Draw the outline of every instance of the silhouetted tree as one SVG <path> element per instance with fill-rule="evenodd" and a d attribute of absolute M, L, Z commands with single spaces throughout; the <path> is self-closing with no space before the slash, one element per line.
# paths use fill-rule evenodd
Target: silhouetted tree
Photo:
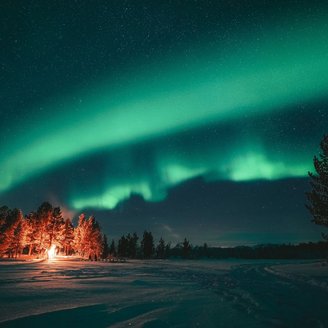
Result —
<path fill-rule="evenodd" d="M 184 258 L 188 258 L 190 255 L 192 247 L 191 246 L 189 241 L 185 238 L 182 244 L 182 254 Z"/>
<path fill-rule="evenodd" d="M 158 244 L 156 248 L 156 257 L 160 259 L 162 259 L 166 257 L 165 254 L 165 248 L 166 246 L 164 241 L 162 237 L 161 237 Z"/>
<path fill-rule="evenodd" d="M 154 252 L 154 240 L 151 232 L 145 231 L 144 230 L 143 238 L 141 242 L 141 250 L 144 258 L 150 258 L 153 256 Z"/>
<path fill-rule="evenodd" d="M 106 259 L 108 257 L 109 253 L 109 247 L 107 239 L 107 237 L 104 233 L 103 235 L 102 242 L 102 256 L 101 254 L 102 259 Z"/>
<path fill-rule="evenodd" d="M 328 135 L 325 135 L 320 144 L 322 153 L 321 151 L 318 158 L 316 155 L 313 160 L 314 166 L 316 173 L 314 174 L 310 172 L 308 173 L 310 177 L 311 181 L 312 191 L 307 193 L 307 197 L 310 203 L 307 207 L 312 215 L 314 223 L 328 227 Z M 328 234 L 323 234 L 324 238 L 328 239 Z"/>
<path fill-rule="evenodd" d="M 127 240 L 127 253 L 128 257 L 132 258 L 136 258 L 137 252 L 137 242 L 139 238 L 136 233 L 133 233 L 132 235 L 129 233 L 126 238 Z"/>
<path fill-rule="evenodd" d="M 3 206 L 1 207 L 0 208 L 0 229 L 4 228 L 7 218 L 8 214 L 9 215 L 10 210 L 7 206 Z M 1 234 L 0 237 L 1 239 Z"/>
<path fill-rule="evenodd" d="M 117 251 L 119 256 L 123 257 L 136 258 L 137 254 L 138 247 L 137 242 L 139 238 L 136 233 L 130 234 L 132 233 L 128 233 L 126 236 L 124 235 L 119 239 L 118 243 L 118 247 Z M 112 246 L 115 247 L 115 244 Z"/>
<path fill-rule="evenodd" d="M 110 255 L 115 257 L 117 254 L 116 249 L 115 242 L 116 241 L 112 240 L 109 251 Z"/>
<path fill-rule="evenodd" d="M 127 257 L 128 253 L 128 241 L 124 235 L 119 239 L 118 243 L 118 247 L 117 251 L 119 256 L 122 257 Z"/>
<path fill-rule="evenodd" d="M 171 243 L 170 242 L 166 244 L 165 249 L 165 258 L 168 258 L 170 256 L 171 248 Z"/>
<path fill-rule="evenodd" d="M 201 256 L 206 257 L 208 257 L 208 247 L 207 243 L 204 243 L 201 251 Z"/>

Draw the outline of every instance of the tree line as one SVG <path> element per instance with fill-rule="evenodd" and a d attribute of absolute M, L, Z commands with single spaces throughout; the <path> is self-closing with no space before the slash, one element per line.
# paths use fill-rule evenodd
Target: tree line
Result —
<path fill-rule="evenodd" d="M 33 211 L 25 216 L 20 209 L 11 209 L 6 206 L 0 207 L 0 257 L 17 258 L 21 253 L 39 257 L 45 256 L 52 245 L 56 246 L 56 251 L 62 254 L 67 255 L 77 254 L 83 257 L 94 258 L 99 258 L 102 252 L 104 237 L 101 233 L 100 225 L 93 216 L 86 218 L 82 213 L 79 217 L 78 224 L 75 228 L 70 219 L 64 219 L 60 207 L 54 207 L 48 202 L 43 202 L 37 211 Z"/>
<path fill-rule="evenodd" d="M 117 243 L 113 240 L 109 243 L 106 235 L 102 234 L 100 226 L 93 216 L 87 218 L 83 213 L 79 217 L 75 228 L 70 219 L 64 219 L 60 207 L 53 207 L 49 202 L 44 202 L 36 211 L 24 216 L 20 209 L 10 209 L 6 206 L 0 207 L 0 257 L 16 258 L 21 254 L 40 257 L 46 256 L 48 249 L 54 244 L 57 252 L 64 255 L 77 255 L 81 257 L 94 260 L 112 258 L 149 259 L 183 258 L 188 259 L 211 258 L 215 259 L 238 258 L 256 259 L 261 258 L 321 258 L 327 256 L 327 241 L 315 243 L 304 243 L 297 245 L 286 244 L 280 245 L 260 245 L 252 247 L 243 246 L 223 248 L 219 247 L 210 247 L 205 243 L 201 246 L 193 246 L 186 238 L 181 242 L 173 246 L 161 237 L 156 245 L 153 235 L 150 231 L 144 231 L 141 240 L 136 233 L 129 233 L 120 237 Z"/>
<path fill-rule="evenodd" d="M 324 258 L 328 256 L 328 242 L 324 241 L 295 244 L 266 244 L 251 246 L 219 247 L 209 247 L 206 242 L 200 246 L 193 246 L 185 237 L 184 241 L 172 246 L 171 243 L 167 243 L 161 238 L 156 246 L 154 243 L 151 232 L 145 231 L 142 241 L 138 243 L 138 237 L 136 233 L 124 235 L 120 238 L 117 245 L 113 239 L 108 249 L 108 253 L 109 257 L 121 257 L 135 259 L 153 258 L 154 259 L 172 259 L 176 258 L 183 259 L 227 259 L 231 258 L 248 259 L 311 259 Z"/>
<path fill-rule="evenodd" d="M 178 244 L 172 249 L 170 242 L 165 242 L 162 236 L 159 240 L 157 244 L 155 244 L 153 234 L 148 231 L 144 231 L 143 236 L 139 244 L 139 238 L 137 233 L 129 233 L 126 235 L 122 235 L 118 242 L 116 247 L 115 240 L 112 240 L 107 252 L 109 256 L 136 259 L 136 258 L 149 259 L 153 258 L 160 259 L 164 259 L 174 256 L 174 250 L 181 247 L 182 251 L 181 256 L 185 258 L 188 258 L 192 247 L 189 241 L 185 238 L 183 242 Z"/>
<path fill-rule="evenodd" d="M 151 232 L 145 230 L 139 244 L 139 238 L 136 232 L 124 235 L 119 239 L 117 245 L 113 239 L 109 246 L 107 236 L 101 232 L 101 228 L 94 216 L 87 217 L 82 213 L 78 218 L 77 226 L 75 227 L 69 218 L 64 219 L 60 207 L 54 207 L 48 202 L 44 202 L 38 209 L 24 216 L 23 212 L 19 209 L 11 209 L 6 206 L 0 207 L 0 257 L 16 258 L 23 254 L 31 256 L 42 257 L 47 256 L 47 252 L 53 245 L 56 249 L 56 252 L 65 255 L 77 255 L 83 258 L 93 259 L 120 258 L 129 258 L 133 259 L 140 258 L 158 258 L 163 259 L 171 256 L 171 244 L 166 242 L 161 238 L 156 246 Z M 191 247 L 186 238 L 183 243 L 185 249 L 183 256 L 188 258 L 188 253 Z"/>

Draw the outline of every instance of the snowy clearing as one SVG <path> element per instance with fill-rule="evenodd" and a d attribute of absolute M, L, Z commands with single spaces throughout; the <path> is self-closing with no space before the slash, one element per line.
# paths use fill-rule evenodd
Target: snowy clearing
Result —
<path fill-rule="evenodd" d="M 86 262 L 64 258 L 36 263 L 5 264 L 0 261 L 0 327 L 7 327 L 198 327 L 328 327 L 327 309 L 328 305 L 328 266 L 318 261 L 244 261 L 239 260 L 187 261 L 160 260 L 152 261 L 131 261 L 123 263 Z"/>

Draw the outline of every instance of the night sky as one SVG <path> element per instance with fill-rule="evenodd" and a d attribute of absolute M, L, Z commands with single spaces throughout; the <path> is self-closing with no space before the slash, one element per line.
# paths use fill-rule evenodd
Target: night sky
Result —
<path fill-rule="evenodd" d="M 0 204 L 20 208 L 26 213 L 37 208 L 45 200 L 62 207 L 65 216 L 75 218 L 82 212 L 95 215 L 109 238 L 116 238 L 128 232 L 151 230 L 157 239 L 162 236 L 168 241 L 176 242 L 186 237 L 194 244 L 227 245 L 310 241 L 320 240 L 322 228 L 314 225 L 305 207 L 305 192 L 310 190 L 307 172 L 313 170 L 312 159 L 319 151 L 320 140 L 328 130 L 328 6 L 327 1 L 206 0 L 126 1 L 5 1 L 0 2 Z"/>

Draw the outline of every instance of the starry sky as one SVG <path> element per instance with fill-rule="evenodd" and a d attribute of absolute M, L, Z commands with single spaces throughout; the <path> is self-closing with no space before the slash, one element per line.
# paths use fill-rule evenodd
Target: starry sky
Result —
<path fill-rule="evenodd" d="M 304 205 L 306 201 L 304 193 L 310 189 L 307 172 L 312 169 L 312 158 L 319 150 L 319 142 L 328 129 L 328 6 L 325 1 L 207 0 L 136 1 L 132 0 L 96 1 L 5 1 L 0 3 L 0 119 L 0 202 L 11 207 L 20 207 L 26 213 L 37 208 L 44 199 L 62 207 L 65 216 L 76 218 L 79 213 L 94 214 L 110 238 L 116 238 L 124 233 L 148 229 L 169 241 L 176 242 L 187 236 L 194 244 L 226 245 L 310 241 L 320 240 L 320 228 L 314 225 Z"/>

